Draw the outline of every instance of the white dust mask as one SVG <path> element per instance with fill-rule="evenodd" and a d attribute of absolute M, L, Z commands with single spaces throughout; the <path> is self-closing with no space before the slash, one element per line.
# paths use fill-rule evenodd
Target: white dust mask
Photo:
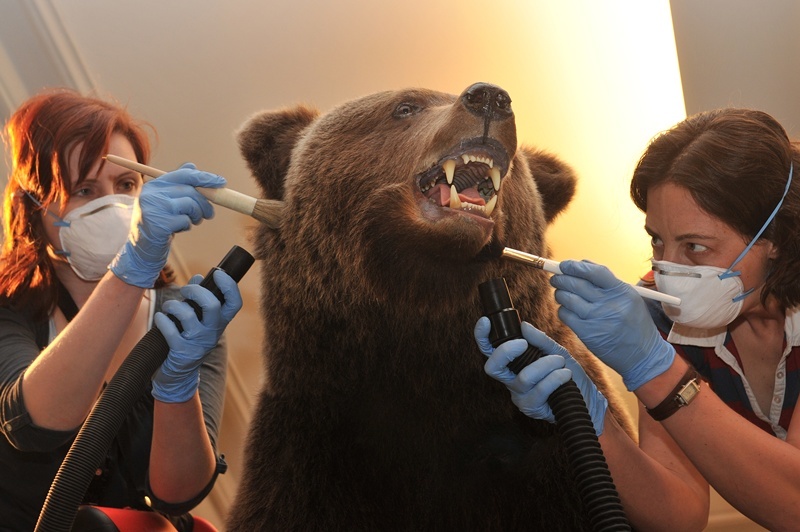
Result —
<path fill-rule="evenodd" d="M 738 316 L 743 304 L 743 299 L 753 290 L 745 291 L 738 271 L 710 266 L 687 266 L 666 261 L 652 260 L 652 265 L 658 290 L 681 299 L 681 306 L 675 306 L 664 303 L 662 307 L 669 318 L 674 322 L 701 329 L 712 329 L 726 326 Z"/>
<path fill-rule="evenodd" d="M 62 249 L 55 252 L 66 257 L 77 276 L 87 281 L 97 281 L 104 276 L 109 265 L 127 241 L 130 229 L 135 197 L 123 194 L 114 194 L 100 197 L 70 211 L 63 219 L 58 217 L 54 225 L 59 226 L 59 235 Z"/>
<path fill-rule="evenodd" d="M 691 266 L 656 260 L 651 260 L 658 291 L 681 298 L 681 306 L 675 306 L 662 302 L 663 310 L 672 321 L 694 328 L 711 329 L 724 327 L 731 323 L 739 314 L 743 305 L 743 299 L 754 291 L 754 287 L 745 292 L 740 271 L 733 270 L 756 242 L 780 209 L 792 181 L 793 169 L 792 165 L 783 195 L 772 213 L 751 241 L 727 269 L 710 266 Z"/>

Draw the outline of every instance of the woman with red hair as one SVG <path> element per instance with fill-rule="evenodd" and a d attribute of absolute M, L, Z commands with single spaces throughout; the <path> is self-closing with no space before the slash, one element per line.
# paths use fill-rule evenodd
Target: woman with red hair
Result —
<path fill-rule="evenodd" d="M 221 187 L 225 182 L 222 177 L 198 171 L 190 164 L 143 185 L 142 175 L 105 162 L 107 152 L 146 164 L 151 151 L 145 130 L 119 105 L 64 89 L 46 91 L 29 99 L 10 117 L 4 132 L 10 153 L 11 171 L 4 197 L 3 220 L 4 239 L 0 260 L 0 465 L 0 511 L 4 525 L 16 530 L 33 529 L 50 486 L 67 451 L 102 390 L 136 344 L 155 323 L 171 348 L 165 361 L 124 422 L 86 494 L 85 502 L 102 506 L 153 509 L 170 516 L 179 529 L 191 526 L 189 512 L 210 490 L 225 465 L 215 448 L 224 390 L 226 355 L 220 336 L 242 304 L 236 283 L 222 271 L 213 276 L 224 296 L 224 304 L 194 281 L 178 291 L 166 266 L 172 236 L 213 216 L 213 207 L 194 187 Z M 200 320 L 183 298 L 203 308 Z M 183 334 L 167 315 L 179 320 Z"/>

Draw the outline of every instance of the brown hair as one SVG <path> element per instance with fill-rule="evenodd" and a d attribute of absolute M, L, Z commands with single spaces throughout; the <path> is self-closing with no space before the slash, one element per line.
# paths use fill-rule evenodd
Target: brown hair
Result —
<path fill-rule="evenodd" d="M 656 137 L 650 144 L 638 163 L 633 175 L 630 192 L 635 205 L 642 211 L 647 211 L 647 193 L 651 187 L 668 181 L 688 190 L 700 208 L 733 228 L 747 241 L 751 240 L 765 223 L 783 195 L 793 163 L 793 179 L 783 204 L 760 238 L 772 242 L 777 248 L 777 257 L 772 261 L 762 296 L 762 302 L 772 293 L 786 309 L 800 303 L 800 195 L 800 150 L 795 142 L 790 141 L 783 127 L 767 113 L 749 109 L 726 108 L 695 114 Z"/>
<path fill-rule="evenodd" d="M 11 170 L 3 201 L 3 222 L 4 240 L 0 257 L 0 305 L 9 306 L 29 317 L 39 320 L 48 317 L 57 302 L 58 281 L 46 250 L 46 241 L 41 213 L 57 201 L 62 208 L 70 198 L 72 178 L 68 163 L 69 155 L 80 145 L 77 182 L 82 182 L 94 164 L 106 153 L 110 137 L 118 132 L 130 141 L 139 162 L 147 163 L 150 155 L 150 143 L 143 124 L 134 120 L 123 106 L 97 98 L 84 96 L 70 89 L 50 89 L 30 98 L 17 109 L 5 125 L 4 136 L 10 154 Z"/>

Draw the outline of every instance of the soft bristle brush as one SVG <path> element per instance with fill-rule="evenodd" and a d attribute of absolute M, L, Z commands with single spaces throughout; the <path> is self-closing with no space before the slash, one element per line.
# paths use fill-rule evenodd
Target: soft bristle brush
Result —
<path fill-rule="evenodd" d="M 211 202 L 249 216 L 272 228 L 276 228 L 280 225 L 284 203 L 278 200 L 258 199 L 227 188 L 211 188 L 197 187 L 198 191 Z M 114 164 L 142 174 L 149 177 L 156 178 L 167 172 L 111 154 L 106 154 L 105 159 Z"/>

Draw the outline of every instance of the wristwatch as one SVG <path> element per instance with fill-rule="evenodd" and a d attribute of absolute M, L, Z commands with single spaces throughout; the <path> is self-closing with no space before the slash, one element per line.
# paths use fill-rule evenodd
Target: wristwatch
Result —
<path fill-rule="evenodd" d="M 676 412 L 679 408 L 684 407 L 691 403 L 700 392 L 700 376 L 691 365 L 687 371 L 675 387 L 660 404 L 651 409 L 647 409 L 648 414 L 657 421 L 661 421 L 667 418 Z"/>

